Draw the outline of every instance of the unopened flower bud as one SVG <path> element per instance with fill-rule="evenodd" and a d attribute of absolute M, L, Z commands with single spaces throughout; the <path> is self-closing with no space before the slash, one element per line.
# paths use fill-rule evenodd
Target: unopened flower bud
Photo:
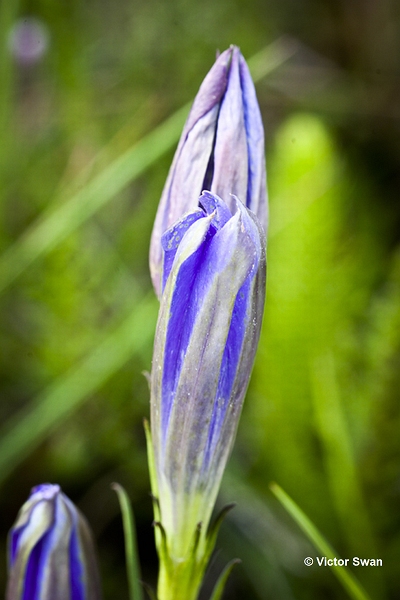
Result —
<path fill-rule="evenodd" d="M 75 506 L 62 492 L 58 485 L 44 484 L 32 489 L 30 497 L 22 507 L 15 523 L 9 534 L 9 573 L 6 600 L 99 600 L 101 597 L 98 572 L 91 533 L 85 519 Z"/>
<path fill-rule="evenodd" d="M 187 553 L 196 527 L 200 522 L 205 535 L 223 474 L 234 440 L 245 393 L 248 385 L 260 333 L 265 295 L 265 235 L 256 217 L 236 198 L 234 213 L 218 196 L 205 191 L 199 199 L 199 208 L 185 216 L 168 230 L 162 238 L 164 257 L 163 290 L 155 339 L 151 381 L 151 425 L 161 522 L 166 534 L 170 555 L 179 562 Z"/>
<path fill-rule="evenodd" d="M 267 199 L 263 125 L 253 83 L 246 63 L 238 48 L 233 46 L 220 55 L 201 85 L 184 128 L 161 198 L 153 230 L 150 251 L 150 271 L 157 296 L 161 296 L 161 278 L 163 254 L 161 246 L 161 237 L 168 228 L 185 214 L 196 209 L 199 196 L 203 190 L 208 190 L 222 197 L 231 210 L 235 211 L 235 202 L 232 195 L 236 196 L 256 215 L 265 232 L 267 227 Z"/>

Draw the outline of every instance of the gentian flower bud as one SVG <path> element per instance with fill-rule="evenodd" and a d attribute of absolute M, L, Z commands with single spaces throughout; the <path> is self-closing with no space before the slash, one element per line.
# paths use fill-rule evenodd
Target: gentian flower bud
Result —
<path fill-rule="evenodd" d="M 91 534 L 85 519 L 74 505 L 62 492 L 58 485 L 44 484 L 32 489 L 29 499 L 23 506 L 9 535 L 9 575 L 6 600 L 97 600 L 101 598 L 98 573 Z"/>
<path fill-rule="evenodd" d="M 199 556 L 205 553 L 205 536 L 224 469 L 232 447 L 245 394 L 252 368 L 260 332 L 265 295 L 265 235 L 256 217 L 237 199 L 234 215 L 223 200 L 209 192 L 203 192 L 199 200 L 199 208 L 183 217 L 162 236 L 164 252 L 163 290 L 155 339 L 151 380 L 151 431 L 154 454 L 154 463 L 160 521 L 167 541 L 168 563 L 179 565 L 187 559 L 196 527 L 202 523 L 198 548 Z"/>
<path fill-rule="evenodd" d="M 161 293 L 162 250 L 160 240 L 165 231 L 186 213 L 196 209 L 198 198 L 203 190 L 209 190 L 223 198 L 231 210 L 235 210 L 235 202 L 231 195 L 237 196 L 258 218 L 265 231 L 267 227 L 267 199 L 263 125 L 254 87 L 246 62 L 237 47 L 233 46 L 220 55 L 204 80 L 196 97 L 182 134 L 160 201 L 153 230 L 150 249 L 150 269 L 154 287 L 159 298 Z"/>

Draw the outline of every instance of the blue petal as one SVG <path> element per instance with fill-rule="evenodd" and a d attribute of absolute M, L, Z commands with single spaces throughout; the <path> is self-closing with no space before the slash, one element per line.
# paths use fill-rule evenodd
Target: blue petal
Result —
<path fill-rule="evenodd" d="M 251 281 L 251 277 L 248 277 L 245 283 L 240 290 L 236 299 L 232 315 L 231 323 L 224 353 L 221 364 L 219 381 L 209 428 L 209 434 L 206 452 L 204 459 L 204 469 L 208 468 L 223 425 L 227 409 L 231 400 L 232 389 L 234 384 L 242 351 L 244 339 L 248 322 L 248 305 Z"/>
<path fill-rule="evenodd" d="M 237 295 L 231 319 L 231 323 L 221 364 L 219 380 L 210 425 L 208 443 L 203 467 L 207 468 L 220 435 L 229 403 L 236 400 L 233 396 L 232 392 L 238 372 L 240 360 L 242 356 L 244 340 L 249 323 L 252 288 L 252 281 L 259 267 L 262 251 L 259 233 L 255 224 L 240 201 L 236 199 L 237 209 L 241 214 L 243 225 L 254 244 L 253 265 L 247 276 L 246 280 Z M 247 385 L 246 377 L 243 382 Z M 242 394 L 235 394 L 240 398 Z"/>
<path fill-rule="evenodd" d="M 184 216 L 164 233 L 161 239 L 162 247 L 164 251 L 163 272 L 162 291 L 164 291 L 165 285 L 171 269 L 177 251 L 183 237 L 186 232 L 193 224 L 197 220 L 204 217 L 204 212 L 200 209 L 195 211 Z"/>
<path fill-rule="evenodd" d="M 182 406 L 187 405 L 187 418 L 193 421 L 191 427 L 200 428 L 200 435 L 208 434 L 203 425 L 209 422 L 210 415 L 208 405 L 213 405 L 219 378 L 219 370 L 231 321 L 231 312 L 234 308 L 236 296 L 248 274 L 253 269 L 254 257 L 254 245 L 243 227 L 240 211 L 227 224 L 212 237 L 206 238 L 196 254 L 182 266 L 175 283 L 165 344 L 164 365 L 162 388 L 163 392 L 161 405 L 164 417 L 162 421 L 163 439 L 166 440 L 170 417 L 173 406 L 178 413 L 178 421 L 183 417 L 179 415 Z M 227 300 L 227 309 L 223 311 L 217 309 Z M 196 429 L 192 434 L 193 449 L 195 447 Z M 201 445 L 196 451 L 201 454 Z M 202 316 L 205 310 L 211 311 Z M 180 428 L 176 425 L 174 431 Z"/>
<path fill-rule="evenodd" d="M 23 531 L 22 527 L 17 529 L 15 529 L 11 530 L 10 535 L 10 566 L 12 567 L 17 557 L 17 554 L 19 545 L 19 541 Z"/>
<path fill-rule="evenodd" d="M 212 216 L 212 220 L 200 246 L 190 255 L 180 268 L 175 285 L 176 292 L 172 299 L 165 345 L 163 378 L 162 383 L 162 428 L 164 439 L 167 431 L 170 412 L 182 363 L 189 343 L 193 327 L 197 314 L 197 303 L 200 295 L 205 293 L 207 282 L 211 275 L 205 263 L 210 240 L 229 220 L 232 216 L 229 210 L 221 199 L 208 192 L 203 192 L 198 204 L 205 210 L 200 209 L 186 216 L 164 234 L 162 240 L 165 253 L 164 261 L 163 284 L 164 289 L 180 244 L 185 234 L 193 236 L 193 228 L 190 232 L 191 226 L 200 218 L 206 215 Z"/>
<path fill-rule="evenodd" d="M 203 192 L 199 199 L 199 204 L 204 210 L 207 215 L 211 215 L 214 213 L 213 223 L 217 229 L 221 229 L 229 220 L 232 216 L 232 215 L 225 202 L 221 200 L 218 196 L 211 193 L 207 191 L 203 191 Z"/>
<path fill-rule="evenodd" d="M 162 250 L 160 242 L 162 234 L 185 213 L 196 209 L 199 196 L 203 189 L 210 157 L 212 154 L 221 98 L 225 92 L 232 50 L 228 49 L 220 55 L 202 83 L 191 110 L 180 139 L 159 204 L 153 229 L 150 250 L 150 270 L 157 295 L 161 296 L 161 276 Z"/>
<path fill-rule="evenodd" d="M 199 290 L 195 289 L 196 283 L 198 288 L 198 280 L 199 272 L 203 263 L 207 248 L 207 243 L 213 232 L 211 227 L 202 245 L 184 262 L 179 271 L 171 304 L 165 347 L 162 386 L 162 428 L 164 440 L 167 431 L 171 407 L 173 402 L 176 387 L 179 377 L 181 368 L 191 336 L 192 331 L 198 310 L 196 300 Z"/>
<path fill-rule="evenodd" d="M 239 48 L 233 48 L 232 60 L 226 92 L 222 100 L 218 117 L 214 153 L 214 170 L 211 191 L 223 198 L 230 208 L 235 207 L 230 198 L 231 194 L 238 195 L 244 202 L 247 192 L 248 165 L 246 133 L 241 85 L 239 73 Z"/>
<path fill-rule="evenodd" d="M 257 215 L 265 232 L 267 231 L 267 200 L 266 177 L 264 146 L 264 132 L 262 119 L 257 99 L 254 85 L 247 65 L 242 55 L 240 55 L 239 62 L 240 78 L 242 91 L 242 95 L 248 154 L 248 179 L 246 199 L 246 205 L 251 211 Z"/>
<path fill-rule="evenodd" d="M 57 597 L 55 591 L 64 590 L 65 597 L 69 598 L 69 568 L 67 548 L 68 549 L 71 530 L 71 517 L 68 512 L 61 494 L 58 494 L 53 502 L 54 510 L 54 520 L 52 526 L 42 540 L 40 547 L 35 548 L 32 554 L 37 554 L 38 558 L 38 568 L 36 575 L 39 585 L 39 591 L 38 600 L 48 600 L 52 596 Z M 62 595 L 60 591 L 60 599 Z"/>
<path fill-rule="evenodd" d="M 43 537 L 35 547 L 29 558 L 26 569 L 23 587 L 24 592 L 23 593 L 22 600 L 38 600 L 40 596 L 41 572 L 41 565 L 43 562 L 42 558 L 43 552 L 43 547 L 45 544 L 45 540 L 46 536 Z"/>
<path fill-rule="evenodd" d="M 71 596 L 71 600 L 85 600 L 84 573 L 78 540 L 77 529 L 77 525 L 76 522 L 72 531 L 71 536 L 69 550 L 70 576 Z"/>
<path fill-rule="evenodd" d="M 226 90 L 228 74 L 230 69 L 231 57 L 233 48 L 231 47 L 220 54 L 216 61 L 204 79 L 196 96 L 187 121 L 182 134 L 183 141 L 196 123 L 217 105 L 219 104 Z"/>

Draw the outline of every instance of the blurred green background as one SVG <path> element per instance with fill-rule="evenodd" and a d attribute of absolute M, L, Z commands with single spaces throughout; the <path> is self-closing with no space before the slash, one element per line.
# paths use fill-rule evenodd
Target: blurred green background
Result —
<path fill-rule="evenodd" d="M 348 596 L 328 568 L 304 567 L 303 558 L 319 555 L 268 490 L 273 480 L 287 491 L 341 555 L 383 558 L 383 568 L 352 568 L 373 600 L 394 600 L 400 598 L 400 177 L 400 10 L 395 0 L 202 0 L 27 1 L 3 0 L 0 5 L 0 316 L 0 589 L 6 585 L 6 534 L 33 484 L 57 481 L 88 517 L 97 538 L 106 600 L 127 598 L 121 520 L 112 481 L 123 483 L 134 501 L 144 579 L 154 586 L 157 570 L 142 418 L 149 415 L 149 391 L 143 372 L 150 370 L 157 305 L 150 283 L 147 258 L 152 222 L 186 112 L 180 108 L 192 100 L 217 51 L 237 43 L 252 67 L 265 126 L 271 215 L 270 221 L 268 291 L 262 338 L 236 444 L 222 488 L 220 502 L 238 502 L 222 527 L 204 595 L 227 560 L 239 556 L 242 560 L 228 583 L 225 599 L 339 600 Z"/>

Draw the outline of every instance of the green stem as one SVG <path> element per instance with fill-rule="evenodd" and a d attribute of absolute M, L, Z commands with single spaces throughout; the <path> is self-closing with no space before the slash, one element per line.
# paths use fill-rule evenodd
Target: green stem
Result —
<path fill-rule="evenodd" d="M 176 561 L 169 559 L 167 564 L 160 560 L 160 569 L 157 593 L 158 600 L 196 600 L 198 596 L 204 573 L 205 567 L 192 559 L 182 562 Z"/>

